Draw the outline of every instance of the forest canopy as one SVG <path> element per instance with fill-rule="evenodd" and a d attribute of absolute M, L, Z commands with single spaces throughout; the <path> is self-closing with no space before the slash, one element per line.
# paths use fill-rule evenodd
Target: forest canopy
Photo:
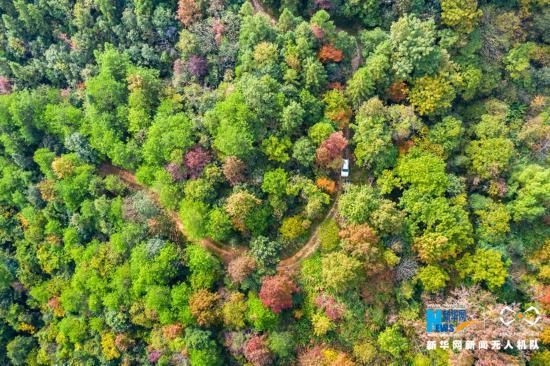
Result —
<path fill-rule="evenodd" d="M 478 1 L 474 0 L 306 0 L 155 0 L 0 0 L 0 365 L 295 365 L 302 366 L 405 365 L 550 365 L 550 211 L 550 106 L 550 8 L 545 0 Z M 490 326 L 461 334 L 468 339 L 512 341 L 538 340 L 537 349 L 485 349 L 427 348 L 426 308 L 446 303 L 466 305 L 470 320 L 492 319 Z M 539 310 L 542 319 L 535 327 L 505 326 L 497 319 L 506 304 L 520 314 L 532 306 Z"/>

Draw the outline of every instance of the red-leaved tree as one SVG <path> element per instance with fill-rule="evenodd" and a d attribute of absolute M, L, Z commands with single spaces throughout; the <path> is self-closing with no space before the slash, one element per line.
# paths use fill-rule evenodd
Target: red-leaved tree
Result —
<path fill-rule="evenodd" d="M 244 355 L 247 360 L 255 366 L 265 366 L 270 364 L 272 359 L 272 355 L 267 345 L 265 336 L 255 335 L 249 339 L 244 348 Z"/>
<path fill-rule="evenodd" d="M 292 307 L 292 294 L 298 291 L 299 289 L 289 277 L 285 275 L 278 274 L 273 276 L 265 277 L 262 283 L 262 286 L 259 295 L 260 299 L 264 305 L 268 306 L 273 312 L 280 313 L 281 311 Z"/>
<path fill-rule="evenodd" d="M 408 95 L 408 88 L 406 84 L 402 81 L 398 81 L 391 84 L 388 90 L 388 92 L 390 99 L 394 102 L 398 103 L 404 100 Z"/>
<path fill-rule="evenodd" d="M 346 309 L 344 305 L 336 301 L 334 297 L 324 294 L 322 294 L 316 297 L 315 302 L 316 306 L 324 311 L 326 316 L 333 321 L 337 321 L 343 318 L 345 314 Z"/>
<path fill-rule="evenodd" d="M 0 95 L 4 94 L 8 94 L 11 92 L 12 88 L 11 84 L 8 78 L 0 75 Z"/>
<path fill-rule="evenodd" d="M 329 44 L 324 44 L 318 53 L 318 57 L 320 61 L 324 63 L 331 62 L 341 62 L 343 58 L 343 52 L 340 50 L 336 49 L 333 45 Z"/>
<path fill-rule="evenodd" d="M 185 169 L 180 163 L 172 162 L 165 166 L 166 171 L 168 172 L 174 181 L 182 181 L 185 177 Z"/>
<path fill-rule="evenodd" d="M 301 366 L 315 366 L 322 365 L 324 360 L 322 347 L 318 345 L 304 350 L 298 355 L 298 364 Z"/>
<path fill-rule="evenodd" d="M 204 168 L 211 160 L 211 155 L 207 150 L 200 146 L 196 146 L 188 151 L 185 156 L 184 160 L 186 171 L 189 177 L 193 179 L 198 177 L 202 172 Z"/>
<path fill-rule="evenodd" d="M 323 141 L 316 152 L 316 159 L 318 164 L 324 167 L 330 167 L 335 160 L 340 157 L 343 151 L 347 146 L 348 142 L 341 131 L 332 133 L 325 141 Z"/>
<path fill-rule="evenodd" d="M 312 24 L 311 27 L 310 27 L 313 34 L 316 39 L 322 39 L 324 36 L 324 32 L 322 28 L 315 24 Z"/>
<path fill-rule="evenodd" d="M 215 19 L 212 25 L 212 29 L 216 43 L 219 46 L 221 44 L 222 38 L 225 31 L 225 27 L 223 23 L 220 19 Z"/>
<path fill-rule="evenodd" d="M 188 60 L 186 65 L 188 70 L 190 74 L 197 78 L 200 78 L 205 75 L 208 71 L 208 67 L 206 59 L 202 56 L 196 55 L 191 55 Z"/>
<path fill-rule="evenodd" d="M 331 1 L 329 0 L 314 0 L 314 4 L 316 9 L 330 10 L 333 6 Z"/>

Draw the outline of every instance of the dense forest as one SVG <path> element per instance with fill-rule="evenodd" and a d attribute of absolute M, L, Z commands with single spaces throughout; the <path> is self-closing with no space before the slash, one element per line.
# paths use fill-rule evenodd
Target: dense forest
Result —
<path fill-rule="evenodd" d="M 548 0 L 251 0 L 0 0 L 0 365 L 277 365 L 322 366 L 385 365 L 444 366 L 550 365 L 550 172 L 549 161 L 550 139 L 550 5 Z M 466 307 L 469 319 L 488 319 L 484 327 L 468 330 L 456 339 L 513 341 L 514 349 L 427 348 L 426 308 L 446 302 Z M 519 321 L 508 327 L 497 320 L 506 304 L 521 312 L 532 306 L 540 310 L 542 320 L 532 328 Z M 522 340 L 538 339 L 537 349 L 515 347 Z M 341 177 L 343 161 L 349 161 L 350 177 Z"/>

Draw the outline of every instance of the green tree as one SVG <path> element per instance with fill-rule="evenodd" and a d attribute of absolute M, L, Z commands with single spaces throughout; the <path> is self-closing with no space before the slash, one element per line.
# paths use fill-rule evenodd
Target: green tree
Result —
<path fill-rule="evenodd" d="M 377 208 L 379 197 L 374 188 L 368 185 L 350 185 L 341 196 L 338 203 L 338 209 L 341 215 L 349 221 L 350 223 L 359 224 L 366 222 L 369 218 L 373 211 Z"/>
<path fill-rule="evenodd" d="M 342 127 L 346 126 L 348 124 L 352 114 L 351 108 L 345 94 L 342 90 L 334 89 L 329 91 L 323 96 L 323 100 L 326 104 L 325 109 L 325 117 L 333 121 Z"/>
<path fill-rule="evenodd" d="M 211 339 L 211 332 L 195 328 L 186 328 L 185 332 L 184 343 L 189 352 L 190 360 L 194 365 L 201 366 L 218 366 L 224 364 L 218 348 L 214 340 Z"/>
<path fill-rule="evenodd" d="M 8 257 L 4 255 L 0 255 L 0 292 L 1 292 L 9 288 L 10 284 L 11 284 L 15 277 L 10 268 L 9 267 Z"/>
<path fill-rule="evenodd" d="M 480 9 L 477 8 L 477 0 L 443 0 L 441 3 L 442 12 L 441 17 L 443 23 L 465 33 L 470 33 L 475 27 L 479 19 L 483 13 Z"/>
<path fill-rule="evenodd" d="M 509 73 L 511 78 L 514 80 L 521 80 L 524 85 L 528 86 L 531 82 L 531 74 L 529 73 L 531 56 L 537 46 L 531 42 L 526 42 L 528 43 L 519 44 L 510 50 L 508 54 L 505 58 L 506 69 Z"/>
<path fill-rule="evenodd" d="M 238 292 L 233 292 L 235 293 L 231 293 L 227 301 L 223 304 L 222 311 L 222 315 L 225 326 L 238 329 L 245 327 L 245 317 L 247 310 L 247 303 L 245 302 L 245 298 L 243 294 Z"/>
<path fill-rule="evenodd" d="M 271 310 L 266 306 L 261 301 L 256 294 L 252 292 L 248 294 L 247 306 L 248 310 L 246 315 L 247 319 L 255 330 L 260 331 L 273 331 L 278 323 L 279 319 L 278 315 Z"/>
<path fill-rule="evenodd" d="M 287 359 L 292 357 L 295 346 L 295 340 L 292 332 L 284 332 L 273 332 L 269 335 L 268 342 L 269 349 L 277 356 L 281 359 Z"/>
<path fill-rule="evenodd" d="M 449 277 L 445 271 L 439 267 L 434 265 L 429 265 L 424 267 L 418 272 L 417 277 L 422 283 L 425 290 L 431 292 L 437 292 L 445 287 Z"/>
<path fill-rule="evenodd" d="M 313 93 L 319 93 L 325 86 L 327 82 L 327 75 L 325 69 L 321 63 L 317 60 L 313 58 L 307 58 L 304 65 L 303 75 L 306 87 Z"/>
<path fill-rule="evenodd" d="M 6 348 L 7 356 L 11 362 L 15 365 L 27 365 L 32 357 L 33 350 L 35 347 L 36 343 L 33 337 L 18 336 L 12 339 L 8 344 Z"/>
<path fill-rule="evenodd" d="M 402 16 L 397 22 L 392 24 L 390 32 L 390 39 L 392 54 L 393 68 L 398 78 L 407 79 L 411 76 L 421 76 L 425 74 L 433 74 L 438 68 L 441 56 L 441 52 L 436 45 L 436 26 L 434 20 L 430 19 L 423 21 L 412 15 Z"/>
<path fill-rule="evenodd" d="M 287 162 L 290 158 L 288 152 L 288 150 L 292 147 L 292 143 L 288 137 L 280 138 L 272 135 L 268 138 L 262 142 L 262 148 L 263 152 L 267 155 L 268 159 L 274 161 L 278 162 L 283 163 Z"/>
<path fill-rule="evenodd" d="M 336 249 L 338 245 L 340 240 L 339 235 L 339 229 L 338 225 L 334 219 L 330 218 L 322 223 L 319 228 L 319 238 L 321 249 L 326 252 Z"/>
<path fill-rule="evenodd" d="M 550 201 L 550 169 L 546 169 L 538 165 L 533 164 L 525 167 L 519 170 L 512 175 L 512 182 L 514 187 L 517 187 L 514 198 L 508 205 L 514 221 L 518 222 L 524 220 L 531 221 L 544 215 L 548 211 L 545 202 Z"/>
<path fill-rule="evenodd" d="M 507 208 L 503 203 L 495 202 L 490 199 L 474 193 L 470 198 L 470 205 L 477 218 L 476 234 L 481 241 L 488 243 L 498 243 L 502 241 L 510 230 L 510 224 L 511 216 Z"/>
<path fill-rule="evenodd" d="M 428 263 L 432 263 L 452 257 L 456 256 L 456 248 L 450 240 L 440 233 L 432 232 L 428 232 L 420 237 L 415 238 L 414 247 L 415 250 L 422 261 Z"/>
<path fill-rule="evenodd" d="M 152 164 L 161 165 L 167 162 L 171 159 L 173 152 L 177 150 L 184 151 L 193 144 L 192 124 L 188 117 L 182 113 L 171 115 L 158 115 L 151 126 L 148 131 L 148 137 L 143 147 L 143 153 L 146 161 Z"/>
<path fill-rule="evenodd" d="M 305 112 L 301 105 L 293 100 L 289 105 L 284 108 L 282 113 L 281 126 L 284 131 L 289 134 L 293 133 L 300 128 L 304 120 Z"/>
<path fill-rule="evenodd" d="M 270 75 L 264 75 L 261 77 L 254 77 L 246 73 L 239 81 L 239 88 L 244 98 L 244 101 L 249 110 L 254 112 L 254 118 L 249 121 L 249 126 L 256 134 L 256 136 L 263 136 L 265 132 L 265 127 L 273 123 L 273 116 L 280 116 L 283 109 L 284 101 L 284 96 L 281 90 L 281 85 Z M 256 50 L 266 49 L 260 46 L 267 44 L 265 42 L 257 45 Z M 276 70 L 272 73 L 278 76 L 280 72 Z M 262 55 L 261 58 L 268 57 L 272 57 L 269 55 Z M 258 62 L 255 61 L 256 67 L 259 67 Z M 254 55 L 256 58 L 257 54 L 255 51 Z M 275 48 L 275 55 L 277 53 Z"/>
<path fill-rule="evenodd" d="M 233 232 L 233 226 L 230 218 L 223 208 L 215 208 L 209 212 L 208 217 L 207 231 L 206 232 L 209 237 L 217 241 L 222 241 L 226 240 L 230 237 Z"/>
<path fill-rule="evenodd" d="M 128 99 L 128 121 L 129 123 L 128 130 L 135 133 L 145 128 L 149 127 L 151 117 L 155 108 L 159 102 L 159 93 L 161 84 L 158 70 L 142 68 L 131 68 L 128 73 L 128 88 L 130 92 Z"/>
<path fill-rule="evenodd" d="M 378 344 L 381 350 L 390 354 L 397 358 L 401 358 L 402 354 L 408 351 L 410 346 L 408 341 L 406 337 L 404 337 L 399 326 L 395 324 L 394 326 L 388 327 L 378 335 Z"/>
<path fill-rule="evenodd" d="M 388 122 L 385 115 L 386 111 L 381 101 L 377 98 L 373 98 L 362 105 L 356 117 L 355 124 L 351 125 L 355 132 L 353 137 L 353 141 L 356 145 L 354 153 L 358 164 L 373 170 L 379 172 L 388 167 L 394 165 L 397 157 L 397 150 L 392 142 L 391 135 Z"/>
<path fill-rule="evenodd" d="M 33 158 L 34 162 L 39 166 L 41 172 L 47 177 L 51 179 L 53 178 L 52 163 L 56 157 L 55 153 L 45 148 L 40 148 L 35 151 Z"/>
<path fill-rule="evenodd" d="M 191 286 L 195 289 L 206 289 L 211 288 L 220 277 L 222 268 L 218 259 L 216 258 L 209 252 L 201 246 L 195 244 L 187 247 L 186 252 L 187 263 L 191 272 L 190 280 Z"/>
<path fill-rule="evenodd" d="M 246 229 L 246 222 L 247 218 L 251 215 L 254 209 L 261 204 L 261 201 L 257 198 L 251 193 L 247 191 L 236 191 L 228 197 L 225 205 L 225 209 L 231 218 L 236 228 L 244 232 Z"/>
<path fill-rule="evenodd" d="M 335 130 L 334 125 L 327 121 L 322 121 L 313 125 L 308 131 L 308 135 L 314 143 L 319 144 L 327 139 Z"/>
<path fill-rule="evenodd" d="M 409 94 L 409 102 L 413 105 L 420 115 L 430 115 L 439 114 L 445 112 L 451 105 L 456 96 L 455 89 L 449 80 L 444 75 L 438 75 L 434 76 L 424 76 L 415 80 L 414 85 Z"/>
<path fill-rule="evenodd" d="M 436 123 L 429 131 L 428 137 L 431 142 L 442 146 L 446 157 L 449 157 L 460 145 L 464 133 L 464 129 L 460 120 L 451 116 L 442 118 L 441 122 Z"/>
<path fill-rule="evenodd" d="M 322 283 L 332 292 L 340 294 L 344 293 L 358 286 L 363 276 L 362 269 L 362 263 L 356 259 L 341 252 L 334 252 L 326 254 L 322 258 L 322 262 L 321 275 Z"/>
<path fill-rule="evenodd" d="M 279 260 L 279 254 L 281 249 L 281 245 L 276 241 L 270 241 L 267 237 L 259 236 L 251 241 L 250 245 L 251 253 L 259 264 L 264 267 L 270 267 L 275 265 Z"/>
<path fill-rule="evenodd" d="M 446 165 L 444 160 L 437 156 L 431 153 L 415 149 L 408 152 L 408 154 L 399 159 L 394 171 L 396 175 L 400 178 L 400 184 L 407 184 L 420 194 L 442 195 L 445 192 L 449 184 L 449 179 L 445 171 Z"/>
<path fill-rule="evenodd" d="M 181 202 L 179 215 L 187 234 L 191 240 L 200 240 L 206 237 L 209 211 L 208 205 L 200 201 L 196 201 L 186 198 Z"/>
<path fill-rule="evenodd" d="M 239 92 L 232 92 L 224 101 L 217 103 L 214 109 L 207 115 L 209 127 L 214 135 L 214 147 L 224 156 L 235 156 L 241 158 L 248 158 L 253 149 L 254 136 L 251 127 L 252 120 L 254 116 L 246 104 L 243 95 Z"/>
<path fill-rule="evenodd" d="M 311 223 L 309 220 L 305 220 L 299 216 L 293 216 L 284 219 L 280 228 L 279 227 L 279 231 L 283 239 L 290 240 L 296 240 L 304 236 L 308 229 Z"/>
<path fill-rule="evenodd" d="M 349 81 L 346 91 L 355 107 L 359 107 L 363 102 L 374 96 L 376 87 L 384 87 L 387 83 L 389 78 L 387 74 L 390 64 L 388 43 L 384 43 L 366 60 L 366 64 L 355 72 Z"/>
<path fill-rule="evenodd" d="M 497 289 L 503 285 L 507 276 L 507 263 L 503 262 L 501 254 L 497 251 L 493 249 L 488 249 L 478 248 L 473 255 L 466 253 L 460 260 L 456 262 L 456 268 L 462 278 L 470 278 L 475 283 L 483 282 L 491 289 Z"/>
<path fill-rule="evenodd" d="M 296 160 L 301 166 L 307 167 L 312 165 L 315 159 L 315 155 L 316 149 L 312 141 L 307 137 L 302 137 L 295 142 L 293 147 L 292 154 L 292 158 Z"/>
<path fill-rule="evenodd" d="M 499 175 L 508 168 L 509 162 L 515 152 L 513 143 L 511 140 L 504 138 L 492 138 L 488 139 L 485 139 L 473 141 L 466 147 L 466 153 L 471 160 L 471 164 L 473 172 L 482 178 L 487 179 L 498 176 Z"/>
<path fill-rule="evenodd" d="M 284 195 L 286 191 L 287 181 L 287 173 L 281 168 L 279 168 L 274 170 L 268 171 L 264 174 L 262 185 L 262 189 L 264 192 L 278 196 Z"/>

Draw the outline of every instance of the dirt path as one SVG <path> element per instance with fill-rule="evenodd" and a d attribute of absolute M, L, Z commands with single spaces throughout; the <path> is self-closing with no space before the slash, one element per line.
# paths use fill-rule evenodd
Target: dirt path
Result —
<path fill-rule="evenodd" d="M 122 179 L 132 190 L 141 190 L 145 191 L 158 207 L 162 207 L 157 193 L 144 186 L 137 182 L 135 175 L 130 172 L 107 163 L 103 163 L 99 168 L 99 171 L 102 176 L 111 175 L 115 175 Z M 224 248 L 210 238 L 202 239 L 199 244 L 220 258 L 226 264 L 244 252 L 244 249 L 228 248 Z M 175 223 L 176 227 L 182 234 L 185 238 L 187 235 L 184 226 L 177 212 L 172 210 L 164 209 L 165 212 L 170 219 Z"/>
<path fill-rule="evenodd" d="M 338 194 L 334 199 L 330 209 L 323 220 L 317 226 L 304 246 L 297 252 L 293 255 L 280 261 L 277 268 L 279 272 L 293 273 L 298 269 L 301 262 L 310 256 L 318 249 L 319 243 L 318 235 L 320 228 L 322 222 L 335 216 L 338 198 Z M 144 190 L 159 207 L 162 207 L 157 193 L 144 186 L 137 182 L 135 175 L 130 172 L 107 163 L 103 163 L 99 168 L 100 173 L 104 176 L 109 175 L 116 175 L 129 185 L 132 190 Z M 216 255 L 226 264 L 240 255 L 245 252 L 245 248 L 225 248 L 211 239 L 207 238 L 200 241 L 202 246 Z M 277 19 L 269 12 L 264 8 L 262 3 L 258 0 L 251 0 L 255 13 L 265 14 L 270 19 L 273 24 L 277 24 Z M 187 235 L 183 224 L 177 213 L 171 210 L 165 209 L 166 214 L 171 218 L 180 232 L 187 238 Z M 356 72 L 362 62 L 361 51 L 358 40 L 356 42 L 357 46 L 356 53 L 351 61 L 352 72 Z M 346 138 L 349 134 L 346 130 Z M 350 154 L 346 149 L 346 155 Z"/>
<path fill-rule="evenodd" d="M 334 200 L 330 209 L 321 223 L 319 223 L 312 233 L 309 239 L 306 243 L 300 250 L 290 257 L 285 259 L 281 260 L 277 268 L 278 272 L 285 273 L 293 273 L 298 269 L 301 262 L 313 254 L 319 247 L 319 243 L 318 234 L 322 223 L 335 215 L 336 211 L 338 195 Z"/>
<path fill-rule="evenodd" d="M 278 272 L 292 273 L 298 268 L 301 261 L 313 254 L 319 246 L 318 235 L 320 223 L 312 233 L 310 238 L 302 248 L 292 256 L 282 260 L 278 266 Z M 122 179 L 133 190 L 144 190 L 154 202 L 160 207 L 162 207 L 157 194 L 148 188 L 137 182 L 135 175 L 130 172 L 107 163 L 102 163 L 99 168 L 99 171 L 102 176 L 115 175 Z M 246 251 L 244 248 L 224 248 L 209 237 L 200 241 L 200 245 L 220 258 L 226 265 L 232 260 L 236 258 Z M 177 229 L 187 238 L 187 234 L 185 228 L 176 211 L 165 209 L 166 214 L 172 219 L 175 224 Z M 333 202 L 331 208 L 324 219 L 334 216 L 336 209 L 337 196 Z"/>

